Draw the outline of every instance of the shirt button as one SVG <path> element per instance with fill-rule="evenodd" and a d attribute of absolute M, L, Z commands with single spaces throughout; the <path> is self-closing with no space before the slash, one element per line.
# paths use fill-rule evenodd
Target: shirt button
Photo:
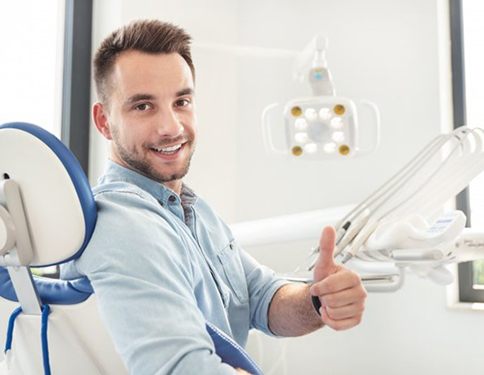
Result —
<path fill-rule="evenodd" d="M 176 197 L 172 195 L 170 196 L 169 196 L 168 200 L 170 200 L 168 201 L 172 203 L 176 202 Z"/>

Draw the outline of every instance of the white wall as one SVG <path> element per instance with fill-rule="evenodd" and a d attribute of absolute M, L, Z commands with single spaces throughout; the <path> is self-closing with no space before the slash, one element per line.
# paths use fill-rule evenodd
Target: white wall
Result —
<path fill-rule="evenodd" d="M 199 147 L 187 182 L 229 222 L 253 219 L 358 202 L 394 172 L 436 134 L 450 127 L 449 85 L 450 81 L 446 0 L 306 0 L 186 1 L 182 3 L 152 0 L 99 1 L 95 1 L 94 46 L 113 28 L 136 18 L 157 18 L 174 22 L 186 28 L 194 38 L 194 57 L 197 68 L 197 93 L 199 120 Z M 450 310 L 446 307 L 446 290 L 427 281 L 410 277 L 403 289 L 395 294 L 369 296 L 365 320 L 357 329 L 340 333 L 324 330 L 304 338 L 280 340 L 256 337 L 251 340 L 250 349 L 267 371 L 284 346 L 289 374 L 408 374 L 478 372 L 484 364 L 477 333 L 484 329 L 484 317 L 481 313 Z M 318 32 L 329 37 L 328 59 L 338 94 L 354 98 L 366 98 L 378 104 L 382 118 L 382 146 L 374 154 L 348 161 L 318 162 L 289 162 L 268 157 L 264 152 L 260 128 L 260 115 L 265 105 L 310 93 L 306 87 L 292 82 L 292 61 L 287 58 L 236 55 L 223 48 L 216 50 L 200 47 L 209 43 L 229 46 L 247 46 L 300 50 Z M 304 256 L 311 242 L 246 250 L 280 272 L 291 271 Z M 92 181 L 101 172 L 106 149 L 97 136 L 93 136 Z M 264 344 L 264 356 L 259 357 L 257 342 Z M 282 373 L 281 367 L 273 372 Z"/>

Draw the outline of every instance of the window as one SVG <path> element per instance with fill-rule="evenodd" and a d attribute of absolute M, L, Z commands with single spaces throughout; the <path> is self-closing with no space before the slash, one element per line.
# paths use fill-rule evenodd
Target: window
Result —
<path fill-rule="evenodd" d="M 91 44 L 92 0 L 55 0 L 51 1 L 19 0 L 11 2 L 5 1 L 0 2 L 0 32 L 2 44 L 2 53 L 0 61 L 0 124 L 14 121 L 30 122 L 42 127 L 61 138 L 77 157 L 87 174 L 87 163 L 89 132 L 89 127 Z"/>
<path fill-rule="evenodd" d="M 461 92 L 457 93 L 454 89 L 454 112 L 458 115 L 453 117 L 455 125 L 466 124 L 470 127 L 484 127 L 484 108 L 481 103 L 484 92 L 482 85 L 484 81 L 484 73 L 482 69 L 484 62 L 484 51 L 482 44 L 484 29 L 482 22 L 484 15 L 484 3 L 478 0 L 451 1 L 451 12 L 453 53 L 461 57 L 453 57 L 462 63 L 453 64 L 453 72 L 454 86 L 461 87 Z M 484 259 L 459 265 L 459 293 L 461 302 L 484 302 Z M 473 180 L 468 189 L 458 200 L 458 206 L 465 211 L 469 220 L 468 224 L 472 223 L 472 227 L 484 230 L 484 175 L 482 174 Z"/>
<path fill-rule="evenodd" d="M 2 43 L 2 55 L 0 61 L 0 103 L 1 101 L 0 123 L 18 121 L 35 123 L 60 137 L 62 78 L 64 12 L 63 1 L 59 0 L 46 2 L 29 0 L 5 1 L 0 3 L 0 32 Z"/>

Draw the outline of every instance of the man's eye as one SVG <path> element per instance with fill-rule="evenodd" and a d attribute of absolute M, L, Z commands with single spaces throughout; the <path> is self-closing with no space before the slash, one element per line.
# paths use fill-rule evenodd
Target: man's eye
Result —
<path fill-rule="evenodd" d="M 188 106 L 191 102 L 191 100 L 184 98 L 185 99 L 180 99 L 176 101 L 176 106 L 179 107 L 184 107 Z"/>
<path fill-rule="evenodd" d="M 152 108 L 150 104 L 146 103 L 141 103 L 143 104 L 139 104 L 135 106 L 135 109 L 139 111 L 146 111 Z"/>

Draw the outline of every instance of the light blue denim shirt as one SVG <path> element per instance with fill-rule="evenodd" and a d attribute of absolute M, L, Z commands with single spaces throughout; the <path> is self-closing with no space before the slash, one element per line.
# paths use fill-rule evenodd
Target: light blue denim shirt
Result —
<path fill-rule="evenodd" d="M 90 280 L 96 293 L 101 314 L 119 352 L 131 374 L 141 375 L 164 374 L 233 374 L 234 370 L 221 362 L 214 352 L 213 344 L 205 328 L 205 321 L 209 321 L 232 337 L 243 347 L 246 343 L 249 329 L 255 328 L 271 335 L 268 326 L 268 308 L 273 295 L 285 282 L 275 276 L 273 271 L 259 264 L 238 246 L 227 226 L 204 201 L 184 185 L 180 196 L 162 185 L 131 170 L 109 161 L 108 169 L 93 192 L 98 206 L 98 219 L 92 239 L 81 257 L 62 270 L 63 279 L 85 274 Z"/>

